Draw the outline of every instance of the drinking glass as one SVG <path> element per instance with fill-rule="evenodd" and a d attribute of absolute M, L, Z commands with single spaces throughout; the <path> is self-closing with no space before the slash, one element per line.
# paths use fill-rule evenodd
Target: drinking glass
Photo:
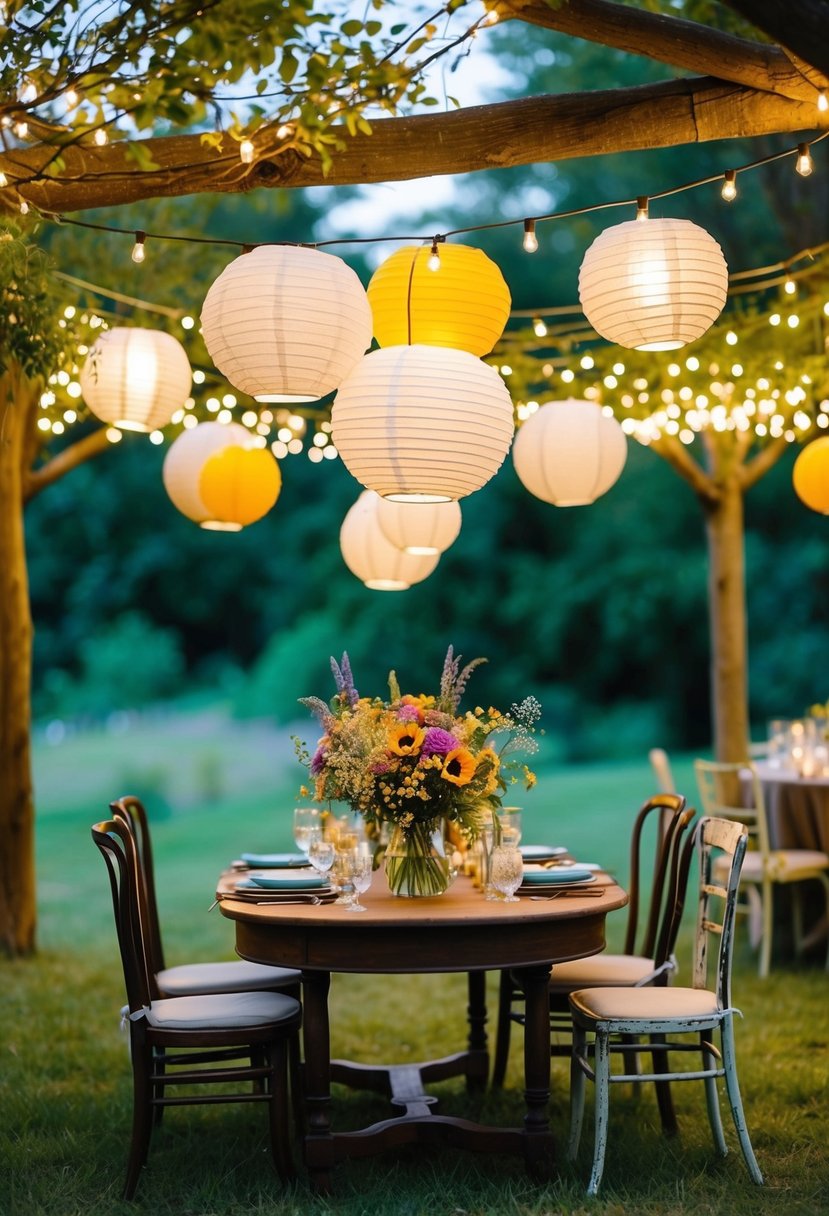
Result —
<path fill-rule="evenodd" d="M 502 836 L 509 829 L 513 830 L 517 835 L 514 843 L 519 844 L 521 839 L 522 819 L 522 808 L 510 806 L 511 807 L 503 806 L 497 812 L 498 817 L 500 824 Z"/>
<path fill-rule="evenodd" d="M 322 835 L 319 812 L 316 808 L 304 807 L 298 807 L 294 810 L 293 823 L 293 833 L 295 842 L 298 848 L 307 856 L 309 851 L 310 845 L 315 833 Z"/>
<path fill-rule="evenodd" d="M 357 849 L 349 853 L 347 862 L 352 884 L 352 896 L 350 901 L 347 905 L 347 910 L 351 912 L 362 912 L 368 910 L 359 901 L 359 895 L 368 890 L 372 879 L 372 859 L 370 855 Z"/>
<path fill-rule="evenodd" d="M 490 861 L 490 877 L 492 886 L 499 897 L 505 902 L 518 902 L 517 898 L 514 893 L 520 885 L 523 877 L 523 860 L 516 845 L 499 845 L 493 849 Z"/>
<path fill-rule="evenodd" d="M 321 836 L 311 841 L 308 853 L 308 858 L 311 864 L 319 874 L 324 875 L 332 868 L 335 857 L 335 848 L 333 842 L 324 840 Z"/>

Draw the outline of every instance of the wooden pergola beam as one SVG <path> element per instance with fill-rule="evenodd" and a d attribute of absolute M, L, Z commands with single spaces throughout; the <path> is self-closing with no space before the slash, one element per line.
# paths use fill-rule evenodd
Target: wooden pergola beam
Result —
<path fill-rule="evenodd" d="M 829 77 L 829 6 L 825 0 L 725 0 L 726 4 L 782 46 L 787 48 L 824 75 Z"/>

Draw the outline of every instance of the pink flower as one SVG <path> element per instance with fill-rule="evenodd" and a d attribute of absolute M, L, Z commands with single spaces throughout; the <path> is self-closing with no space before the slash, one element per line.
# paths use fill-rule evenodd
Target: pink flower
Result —
<path fill-rule="evenodd" d="M 403 704 L 397 712 L 397 717 L 398 721 L 406 723 L 416 722 L 419 723 L 422 718 L 422 712 L 416 706 L 409 704 Z"/>
<path fill-rule="evenodd" d="M 439 727 L 431 727 L 426 731 L 420 754 L 428 756 L 436 754 L 445 755 L 460 746 L 460 741 L 450 732 Z"/>

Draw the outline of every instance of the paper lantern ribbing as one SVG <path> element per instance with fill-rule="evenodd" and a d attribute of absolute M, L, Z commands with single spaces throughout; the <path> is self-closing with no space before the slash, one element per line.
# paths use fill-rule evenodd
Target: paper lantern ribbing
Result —
<path fill-rule="evenodd" d="M 456 540 L 461 528 L 461 510 L 458 502 L 420 503 L 395 502 L 376 496 L 376 512 L 378 521 L 385 536 L 392 544 L 410 554 L 421 555 L 439 554 L 445 552 Z"/>
<path fill-rule="evenodd" d="M 171 335 L 161 331 L 138 328 L 115 327 L 100 334 L 90 350 L 80 374 L 82 395 L 91 412 L 101 420 L 121 429 L 147 432 L 166 426 L 175 412 L 183 406 L 190 392 L 192 376 L 188 358 L 181 344 Z"/>
<path fill-rule="evenodd" d="M 202 468 L 198 486 L 199 494 L 209 511 L 215 528 L 218 521 L 227 529 L 229 525 L 246 526 L 263 517 L 275 504 L 281 489 L 281 474 L 277 461 L 268 449 L 259 447 L 244 447 L 233 445 L 219 450 L 209 457 Z"/>
<path fill-rule="evenodd" d="M 238 423 L 205 422 L 180 434 L 171 445 L 164 460 L 162 475 L 165 488 L 173 503 L 180 512 L 204 528 L 211 530 L 238 531 L 244 525 L 237 520 L 223 518 L 206 503 L 201 492 L 202 473 L 211 456 L 232 447 L 251 447 L 251 433 Z M 212 477 L 208 483 L 209 490 L 213 489 Z"/>
<path fill-rule="evenodd" d="M 513 460 L 517 475 L 527 490 L 542 500 L 562 507 L 588 504 L 607 491 L 617 480 L 624 466 L 627 452 L 626 438 L 619 423 L 612 417 L 605 415 L 596 403 L 584 400 L 568 399 L 544 404 L 520 427 L 513 446 Z"/>
<path fill-rule="evenodd" d="M 380 346 L 420 344 L 461 349 L 479 357 L 489 353 L 503 332 L 509 315 L 511 300 L 509 290 L 498 266 L 479 249 L 462 245 L 440 245 L 439 270 L 429 270 L 430 246 L 411 246 L 400 249 L 379 266 L 369 283 L 367 293 L 374 319 L 374 334 Z"/>
<path fill-rule="evenodd" d="M 811 442 L 802 449 L 795 462 L 793 469 L 793 485 L 798 496 L 806 506 L 819 513 L 829 515 L 829 436 L 824 436 Z"/>
<path fill-rule="evenodd" d="M 650 219 L 625 222 L 607 229 L 596 238 L 585 254 L 579 274 L 579 295 L 586 318 L 601 336 L 624 347 L 655 351 L 679 348 L 704 334 L 720 314 L 727 298 L 728 269 L 719 244 L 705 230 L 685 219 Z"/>
<path fill-rule="evenodd" d="M 355 272 L 340 258 L 316 250 L 287 246 L 261 246 L 235 259 L 210 286 L 201 313 L 202 332 L 209 353 L 216 366 L 237 389 L 263 402 L 294 402 L 316 400 L 335 390 L 371 344 L 371 313 L 366 294 Z"/>
<path fill-rule="evenodd" d="M 411 555 L 391 544 L 382 532 L 376 515 L 377 494 L 364 490 L 344 518 L 340 532 L 340 544 L 344 561 L 353 574 L 370 589 L 392 591 L 406 590 L 413 584 L 421 581 L 433 572 L 439 561 L 439 555 Z"/>
<path fill-rule="evenodd" d="M 416 345 L 380 348 L 365 356 L 340 388 L 332 409 L 332 438 L 347 468 L 360 483 L 394 501 L 439 502 L 459 499 L 481 488 L 498 470 L 509 449 L 514 429 L 512 402 L 507 389 L 497 372 L 467 352 L 446 348 Z"/>

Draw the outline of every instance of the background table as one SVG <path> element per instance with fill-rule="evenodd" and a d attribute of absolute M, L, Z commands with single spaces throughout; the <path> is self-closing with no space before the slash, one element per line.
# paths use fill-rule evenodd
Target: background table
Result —
<path fill-rule="evenodd" d="M 458 879 L 444 896 L 426 899 L 392 898 L 379 874 L 363 899 L 369 911 L 355 915 L 336 905 L 253 904 L 222 897 L 221 912 L 235 922 L 237 952 L 247 960 L 299 968 L 302 972 L 305 1100 L 307 1112 L 305 1158 L 314 1190 L 330 1190 L 330 1167 L 340 1160 L 366 1155 L 415 1140 L 436 1141 L 481 1151 L 522 1153 L 530 1172 L 547 1175 L 554 1165 L 554 1144 L 548 1118 L 550 1075 L 548 982 L 553 964 L 598 953 L 604 947 L 606 913 L 624 906 L 628 896 L 611 880 L 600 874 L 602 897 L 565 892 L 553 899 L 521 899 L 515 903 L 488 902 L 468 879 Z M 469 973 L 469 1039 L 466 1051 L 426 1064 L 378 1069 L 331 1060 L 327 999 L 332 972 L 370 974 Z M 432 1098 L 423 1091 L 423 1082 L 463 1073 L 469 1086 L 483 1086 L 489 1070 L 486 1038 L 485 971 L 506 968 L 521 969 L 526 999 L 524 1058 L 526 1112 L 522 1128 L 494 1128 L 431 1113 Z M 331 1080 L 386 1090 L 404 1113 L 360 1131 L 332 1133 L 329 1114 Z"/>
<path fill-rule="evenodd" d="M 762 787 L 767 810 L 771 848 L 811 849 L 829 853 L 829 777 L 801 777 L 793 770 L 777 767 L 765 762 L 760 762 L 755 765 Z"/>

